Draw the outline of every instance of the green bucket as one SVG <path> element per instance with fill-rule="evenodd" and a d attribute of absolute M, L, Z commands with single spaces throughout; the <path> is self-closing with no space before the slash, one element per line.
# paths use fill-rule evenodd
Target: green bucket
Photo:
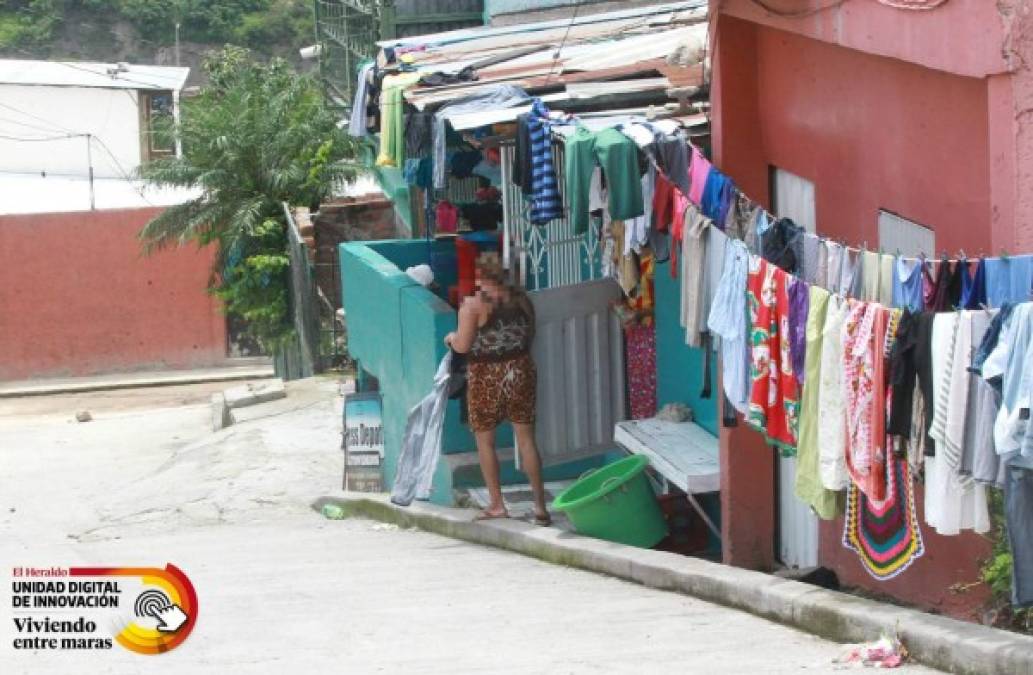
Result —
<path fill-rule="evenodd" d="M 632 455 L 584 475 L 555 499 L 552 506 L 556 510 L 565 512 L 579 534 L 644 548 L 653 547 L 668 534 L 668 528 L 649 481 L 644 472 L 649 463 L 647 457 Z"/>

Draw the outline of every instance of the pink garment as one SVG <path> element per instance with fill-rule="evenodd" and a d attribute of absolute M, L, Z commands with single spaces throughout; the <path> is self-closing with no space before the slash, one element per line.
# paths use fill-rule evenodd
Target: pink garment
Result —
<path fill-rule="evenodd" d="M 711 163 L 704 157 L 698 148 L 693 147 L 692 152 L 690 172 L 690 191 L 688 196 L 690 201 L 698 206 L 701 205 L 702 198 L 707 179 L 712 167 Z"/>
<path fill-rule="evenodd" d="M 852 481 L 873 503 L 881 504 L 886 497 L 886 473 L 887 453 L 885 429 L 885 341 L 889 311 L 876 303 L 852 302 L 841 335 L 846 416 L 846 465 Z"/>

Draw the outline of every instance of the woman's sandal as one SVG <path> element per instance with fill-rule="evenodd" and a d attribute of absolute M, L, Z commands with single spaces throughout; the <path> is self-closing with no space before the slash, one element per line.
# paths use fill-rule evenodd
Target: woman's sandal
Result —
<path fill-rule="evenodd" d="M 508 519 L 509 517 L 508 511 L 503 510 L 501 513 L 493 513 L 485 509 L 476 515 L 473 520 L 476 521 L 481 521 L 499 519 Z"/>
<path fill-rule="evenodd" d="M 552 519 L 549 513 L 545 512 L 544 514 L 535 513 L 533 517 L 534 519 L 534 523 L 539 526 L 547 527 L 552 525 Z"/>

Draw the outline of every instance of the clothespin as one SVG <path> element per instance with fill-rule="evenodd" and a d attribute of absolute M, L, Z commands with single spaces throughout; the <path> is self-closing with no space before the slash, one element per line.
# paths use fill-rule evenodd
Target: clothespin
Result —
<path fill-rule="evenodd" d="M 959 252 L 961 261 L 967 261 L 967 256 L 964 250 L 965 249 L 960 249 Z"/>
<path fill-rule="evenodd" d="M 1007 250 L 1003 247 L 1000 252 L 1000 256 L 1002 260 L 1007 260 L 1009 256 Z"/>

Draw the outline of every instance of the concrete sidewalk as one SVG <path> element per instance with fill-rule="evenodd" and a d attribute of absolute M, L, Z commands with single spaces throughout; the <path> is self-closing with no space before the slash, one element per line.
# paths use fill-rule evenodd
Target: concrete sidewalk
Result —
<path fill-rule="evenodd" d="M 181 385 L 215 382 L 271 378 L 275 374 L 270 360 L 263 358 L 248 358 L 230 361 L 228 365 L 203 369 L 147 371 L 68 378 L 50 378 L 7 382 L 0 385 L 0 398 L 7 398 L 102 391 L 122 389 Z"/>
<path fill-rule="evenodd" d="M 606 574 L 657 589 L 675 591 L 776 621 L 837 642 L 863 642 L 877 639 L 882 633 L 899 635 L 916 661 L 950 672 L 987 674 L 1033 674 L 1033 638 L 870 600 L 756 572 L 666 552 L 634 548 L 514 520 L 472 521 L 474 510 L 448 508 L 418 501 L 406 509 L 391 504 L 386 495 L 344 493 L 318 499 L 312 506 L 318 510 L 326 503 L 340 505 L 348 514 L 376 519 L 406 527 L 415 527 L 459 539 L 510 550 L 551 562 Z"/>

